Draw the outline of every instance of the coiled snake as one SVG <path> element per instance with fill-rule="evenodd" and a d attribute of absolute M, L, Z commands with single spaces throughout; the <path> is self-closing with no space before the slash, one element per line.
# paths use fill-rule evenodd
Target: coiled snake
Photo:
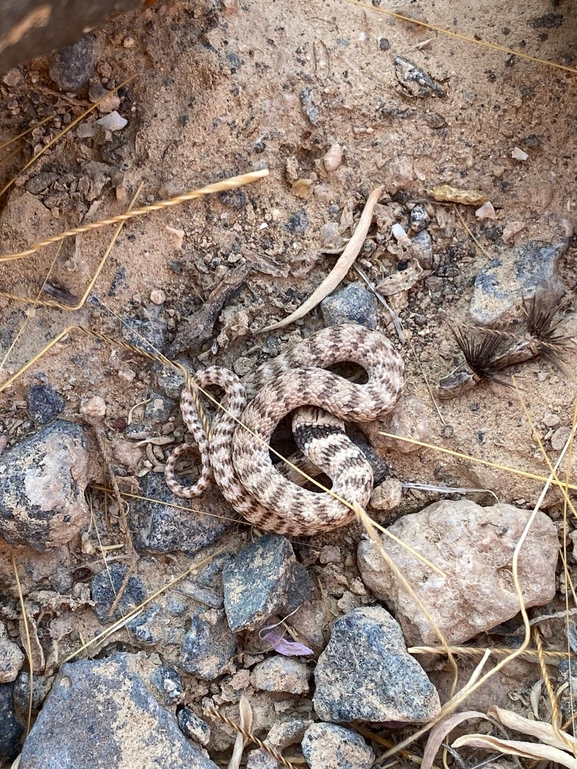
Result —
<path fill-rule="evenodd" d="M 215 384 L 224 390 L 223 408 L 213 422 L 209 441 L 189 391 L 185 387 L 181 397 L 181 409 L 184 422 L 197 443 L 202 462 L 200 476 L 194 487 L 180 485 L 175 476 L 175 461 L 188 447 L 185 443 L 173 450 L 166 464 L 165 476 L 168 487 L 178 496 L 190 498 L 200 495 L 214 479 L 231 506 L 247 520 L 262 529 L 287 535 L 311 535 L 345 525 L 354 517 L 354 512 L 339 499 L 365 507 L 369 500 L 373 483 L 372 471 L 362 452 L 345 434 L 343 421 L 361 423 L 375 420 L 394 408 L 404 383 L 404 363 L 388 339 L 378 332 L 356 325 L 344 325 L 324 329 L 262 366 L 242 381 L 230 369 L 210 367 L 195 374 L 190 382 L 202 388 Z M 332 480 L 332 494 L 309 491 L 292 482 L 273 465 L 268 446 L 272 433 L 282 418 L 297 408 L 293 429 L 299 449 Z M 327 367 L 340 362 L 358 363 L 366 372 L 369 380 L 364 384 L 355 384 L 329 371 Z"/>

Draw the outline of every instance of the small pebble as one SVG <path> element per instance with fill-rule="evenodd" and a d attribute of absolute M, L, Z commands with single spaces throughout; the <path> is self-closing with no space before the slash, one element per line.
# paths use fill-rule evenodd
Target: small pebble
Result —
<path fill-rule="evenodd" d="M 82 399 L 80 409 L 80 413 L 89 418 L 94 419 L 103 419 L 106 413 L 106 404 L 104 399 L 100 396 L 93 396 L 86 399 Z"/>
<path fill-rule="evenodd" d="M 374 489 L 371 496 L 370 503 L 373 508 L 384 511 L 390 511 L 395 509 L 400 505 L 402 498 L 402 484 L 397 478 L 389 478 Z"/>
<path fill-rule="evenodd" d="M 236 638 L 229 628 L 223 611 L 212 609 L 204 610 L 200 609 L 193 615 L 189 629 L 182 644 L 180 658 L 180 667 L 184 671 L 212 681 L 230 670 L 231 661 L 236 652 Z"/>
<path fill-rule="evenodd" d="M 162 305 L 166 301 L 166 297 L 165 292 L 159 289 L 156 289 L 150 292 L 150 300 L 153 304 L 158 305 Z"/>
<path fill-rule="evenodd" d="M 429 223 L 430 219 L 429 215 L 424 207 L 419 205 L 415 205 L 410 212 L 409 219 L 410 228 L 414 233 L 418 233 L 426 229 Z"/>
<path fill-rule="evenodd" d="M 558 415 L 551 412 L 546 412 L 542 419 L 543 424 L 547 427 L 552 428 L 559 426 L 561 421 Z"/>
<path fill-rule="evenodd" d="M 94 73 L 95 57 L 94 45 L 95 41 L 94 36 L 88 34 L 67 48 L 63 49 L 57 54 L 53 63 L 50 68 L 49 73 L 51 79 L 61 90 L 75 92 L 85 86 Z"/>
<path fill-rule="evenodd" d="M 477 218 L 482 220 L 487 219 L 493 220 L 497 219 L 495 210 L 493 204 L 489 201 L 487 201 L 479 208 L 475 211 L 475 215 Z"/>
<path fill-rule="evenodd" d="M 38 424 L 43 425 L 47 424 L 53 420 L 64 410 L 65 404 L 63 399 L 53 388 L 48 385 L 42 384 L 31 386 L 27 394 L 27 403 L 28 411 L 32 419 Z"/>
<path fill-rule="evenodd" d="M 115 110 L 108 114 L 98 119 L 96 123 L 102 126 L 106 130 L 113 132 L 119 131 L 127 125 L 128 121 L 124 118 Z"/>
<path fill-rule="evenodd" d="M 399 223 L 395 223 L 392 227 L 392 233 L 395 238 L 399 244 L 407 248 L 411 246 L 411 241 L 406 232 L 404 228 Z"/>
<path fill-rule="evenodd" d="M 211 736 L 211 729 L 209 725 L 195 714 L 191 709 L 184 707 L 178 714 L 177 718 L 179 726 L 183 734 L 203 746 L 209 745 Z"/>
<path fill-rule="evenodd" d="M 323 158 L 323 161 L 326 171 L 330 173 L 336 170 L 341 164 L 343 160 L 343 147 L 337 143 L 331 146 Z"/>
<path fill-rule="evenodd" d="M 294 658 L 278 655 L 267 659 L 255 666 L 251 674 L 251 682 L 256 689 L 264 691 L 306 695 L 309 691 L 309 681 L 310 673 L 306 664 Z"/>
<path fill-rule="evenodd" d="M 518 147 L 514 147 L 510 156 L 514 159 L 521 161 L 525 161 L 529 158 L 528 154 L 519 148 Z"/>
<path fill-rule="evenodd" d="M 570 437 L 571 433 L 571 428 L 566 426 L 562 426 L 555 431 L 551 437 L 551 447 L 556 451 L 562 451 Z"/>
<path fill-rule="evenodd" d="M 373 293 L 358 282 L 353 282 L 329 295 L 321 303 L 321 311 L 326 325 L 338 326 L 344 323 L 356 323 L 365 326 L 370 329 L 375 329 L 377 325 L 377 300 Z"/>
<path fill-rule="evenodd" d="M 2 78 L 2 82 L 9 87 L 15 87 L 19 85 L 23 82 L 23 77 L 19 69 L 13 68 L 8 71 Z"/>
<path fill-rule="evenodd" d="M 173 236 L 174 242 L 175 249 L 179 251 L 182 247 L 185 234 L 184 230 L 167 225 L 166 224 L 165 228 L 168 233 Z"/>
<path fill-rule="evenodd" d="M 123 47 L 127 49 L 133 48 L 135 46 L 136 42 L 135 38 L 131 36 L 127 36 L 123 39 L 122 43 Z"/>
<path fill-rule="evenodd" d="M 361 735 L 350 729 L 335 724 L 323 723 L 314 723 L 306 731 L 301 745 L 302 751 L 310 769 L 369 769 L 373 764 L 375 757 L 373 750 L 369 747 Z"/>
<path fill-rule="evenodd" d="M 0 621 L 0 684 L 10 683 L 16 679 L 25 659 L 24 655 L 17 644 L 13 643 L 8 636 L 4 623 Z"/>

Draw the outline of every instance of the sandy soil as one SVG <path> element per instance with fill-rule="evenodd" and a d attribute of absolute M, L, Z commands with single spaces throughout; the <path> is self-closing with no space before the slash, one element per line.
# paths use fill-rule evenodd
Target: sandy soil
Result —
<path fill-rule="evenodd" d="M 575 173 L 577 81 L 575 74 L 511 56 L 386 16 L 379 0 L 364 8 L 342 0 L 259 3 L 160 2 L 118 19 L 97 33 L 96 73 L 108 89 L 132 75 L 138 76 L 121 90 L 119 110 L 129 124 L 111 137 L 80 138 L 74 129 L 22 175 L 1 201 L 15 226 L 2 232 L 2 251 L 9 254 L 88 217 L 92 220 L 121 211 L 142 181 L 141 204 L 263 166 L 271 169 L 268 179 L 225 196 L 209 198 L 133 221 L 121 233 L 92 293 L 98 300 L 71 314 L 52 308 L 34 308 L 0 296 L 2 352 L 15 341 L 5 367 L 15 372 L 67 325 L 82 325 L 121 340 L 119 319 L 161 316 L 172 335 L 182 319 L 192 315 L 222 278 L 242 260 L 253 266 L 250 280 L 230 302 L 194 365 L 248 358 L 248 367 L 323 325 L 319 311 L 269 338 L 246 334 L 236 337 L 240 312 L 248 315 L 250 333 L 296 309 L 328 272 L 336 257 L 321 253 L 321 226 L 359 212 L 371 189 L 385 184 L 384 213 L 406 212 L 402 205 L 423 202 L 431 214 L 435 257 L 430 271 L 407 293 L 393 298 L 408 340 L 403 350 L 408 370 L 407 393 L 422 399 L 429 417 L 431 443 L 545 476 L 547 469 L 517 394 L 496 385 L 483 386 L 453 401 L 434 404 L 427 388 L 452 369 L 459 357 L 447 324 L 466 320 L 476 273 L 498 249 L 493 228 L 517 221 L 524 224 L 515 241 L 557 239 L 577 214 L 577 178 Z M 66 398 L 65 417 L 76 418 L 82 398 L 100 394 L 107 403 L 106 431 L 110 441 L 121 434 L 131 408 L 145 399 L 154 379 L 148 362 L 112 343 L 99 342 L 75 332 L 45 355 L 0 398 L 0 429 L 12 442 L 33 429 L 24 404 L 27 387 L 45 379 Z M 416 19 L 572 67 L 577 61 L 573 1 L 554 7 L 540 0 L 517 4 L 463 2 L 425 1 L 394 7 Z M 45 144 L 89 103 L 85 96 L 59 95 L 48 77 L 46 60 L 21 68 L 21 83 L 0 83 L 0 142 L 13 137 L 39 117 L 56 112 L 59 119 L 34 130 L 23 151 L 0 168 L 0 183 L 14 174 L 35 145 Z M 34 298 L 52 264 L 51 280 L 76 298 L 81 295 L 112 237 L 108 229 L 47 249 L 27 259 L 0 265 L 1 290 Z M 501 501 L 532 506 L 542 485 L 510 474 L 459 461 L 429 450 L 406 455 L 391 452 L 385 457 L 401 480 L 492 488 Z M 528 413 L 554 459 L 544 415 L 554 413 L 562 426 L 571 424 L 576 385 L 540 360 L 518 369 Z M 486 253 L 477 249 L 452 208 L 433 203 L 426 190 L 442 184 L 484 191 L 497 210 L 497 222 L 478 222 L 469 208 L 461 213 Z M 41 170 L 86 180 L 85 162 L 92 160 L 114 166 L 112 177 L 99 192 L 102 169 L 96 171 L 96 192 L 61 190 L 22 194 Z M 400 86 L 395 73 L 394 57 L 405 56 L 427 72 L 445 90 L 445 96 L 414 97 Z M 359 264 L 374 282 L 396 270 L 399 253 L 384 225 L 373 251 L 362 255 Z M 344 147 L 344 163 L 328 174 L 321 160 L 335 142 Z M 559 267 L 568 289 L 577 281 L 573 246 Z M 417 510 L 435 496 L 417 493 L 406 498 L 400 511 Z M 297 179 L 311 180 L 309 198 L 297 198 L 290 184 Z M 151 301 L 151 293 L 161 289 L 167 298 L 161 308 Z M 529 153 L 525 163 L 510 157 L 515 145 Z M 555 516 L 560 495 L 552 491 L 546 505 Z M 339 532 L 321 541 L 346 543 L 350 536 Z M 181 249 L 169 227 L 185 231 Z"/>

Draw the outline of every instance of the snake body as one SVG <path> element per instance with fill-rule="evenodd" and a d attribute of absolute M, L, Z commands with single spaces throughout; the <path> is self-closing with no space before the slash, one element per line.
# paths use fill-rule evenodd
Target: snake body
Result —
<path fill-rule="evenodd" d="M 355 514 L 342 500 L 365 507 L 369 500 L 373 483 L 372 471 L 362 452 L 346 437 L 340 420 L 361 423 L 375 420 L 393 408 L 404 385 L 404 363 L 388 339 L 378 332 L 354 324 L 325 328 L 259 368 L 243 381 L 227 368 L 211 367 L 196 373 L 191 381 L 192 387 L 218 386 L 224 390 L 223 409 L 214 420 L 209 441 L 196 409 L 192 394 L 185 387 L 181 397 L 181 409 L 184 421 L 197 443 L 202 459 L 201 475 L 194 487 L 184 487 L 176 480 L 174 468 L 176 459 L 188 447 L 178 446 L 167 461 L 165 474 L 167 485 L 177 496 L 192 497 L 200 495 L 214 479 L 231 506 L 247 520 L 262 529 L 288 535 L 311 535 L 346 525 Z M 285 415 L 301 407 L 313 407 L 313 426 L 309 425 L 311 410 L 304 412 L 310 416 L 301 420 L 299 443 L 309 459 L 332 479 L 331 493 L 317 493 L 305 489 L 292 482 L 274 467 L 268 444 L 275 428 Z M 325 369 L 339 362 L 357 363 L 365 369 L 369 380 L 364 384 L 355 384 Z M 319 429 L 313 429 L 315 412 Z"/>

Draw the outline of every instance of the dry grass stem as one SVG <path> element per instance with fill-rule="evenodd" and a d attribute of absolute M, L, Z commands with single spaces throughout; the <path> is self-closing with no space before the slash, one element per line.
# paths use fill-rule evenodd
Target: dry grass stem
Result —
<path fill-rule="evenodd" d="M 443 35 L 452 37 L 468 44 L 479 46 L 503 53 L 509 56 L 513 55 L 517 58 L 533 62 L 574 74 L 577 74 L 577 69 L 551 61 L 532 56 L 516 49 L 515 50 L 471 36 L 466 35 L 414 18 L 399 13 L 380 6 L 373 6 L 359 0 L 345 0 L 351 4 L 362 8 L 369 12 L 372 11 L 377 12 L 410 24 L 420 26 Z"/>
<path fill-rule="evenodd" d="M 45 247 L 61 241 L 68 237 L 99 229 L 109 225 L 124 222 L 157 211 L 166 209 L 207 195 L 229 190 L 254 182 L 269 175 L 268 169 L 261 169 L 205 186 L 166 200 L 162 200 L 155 203 L 101 220 L 76 227 L 38 242 L 24 251 L 12 254 L 0 256 L 0 262 L 6 262 L 21 259 L 35 253 Z"/>
<path fill-rule="evenodd" d="M 27 657 L 29 665 L 29 689 L 28 706 L 26 730 L 26 735 L 29 734 L 32 723 L 32 713 L 34 689 L 34 666 L 31 637 L 27 614 L 16 562 L 14 553 L 11 553 L 13 571 L 16 582 L 23 623 L 25 631 Z"/>

